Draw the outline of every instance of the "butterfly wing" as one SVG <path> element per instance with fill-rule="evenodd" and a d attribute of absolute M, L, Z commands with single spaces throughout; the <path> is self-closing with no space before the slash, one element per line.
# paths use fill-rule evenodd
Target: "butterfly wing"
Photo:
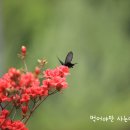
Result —
<path fill-rule="evenodd" d="M 67 55 L 65 60 L 65 64 L 71 63 L 71 62 L 73 58 L 73 52 L 71 50 Z"/>

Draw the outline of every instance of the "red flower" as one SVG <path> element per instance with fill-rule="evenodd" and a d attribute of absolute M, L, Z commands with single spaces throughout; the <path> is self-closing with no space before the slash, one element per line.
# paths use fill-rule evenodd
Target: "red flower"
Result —
<path fill-rule="evenodd" d="M 2 92 L 0 95 L 0 102 L 10 102 L 11 100 L 11 98 L 7 96 L 5 96 Z"/>
<path fill-rule="evenodd" d="M 13 129 L 11 130 L 28 130 L 22 122 L 18 120 L 19 121 L 15 121 L 12 123 L 12 127 Z"/>
<path fill-rule="evenodd" d="M 28 130 L 25 126 L 25 124 L 24 124 L 20 121 L 19 120 L 15 121 L 13 121 L 9 119 L 5 121 L 1 127 L 1 130 Z"/>
<path fill-rule="evenodd" d="M 24 103 L 28 103 L 30 99 L 30 96 L 27 94 L 23 94 L 20 100 L 21 103 L 26 102 Z"/>
<path fill-rule="evenodd" d="M 5 119 L 9 114 L 9 111 L 5 109 L 1 111 L 0 116 L 4 116 Z"/>
<path fill-rule="evenodd" d="M 57 68 L 59 72 L 61 77 L 64 77 L 68 75 L 69 73 L 69 68 L 66 66 L 61 66 L 57 67 Z"/>
<path fill-rule="evenodd" d="M 46 88 L 47 86 L 49 90 L 51 87 L 56 89 L 59 90 L 66 88 L 67 88 L 68 85 L 67 84 L 65 78 L 65 76 L 69 74 L 69 68 L 65 66 L 59 66 L 61 67 L 57 67 L 57 68 L 53 70 L 49 69 L 45 71 L 44 72 L 44 76 L 46 79 L 47 80 L 43 80 L 43 84 Z"/>
<path fill-rule="evenodd" d="M 60 66 L 52 70 L 51 69 L 47 69 L 47 70 L 43 72 L 45 73 L 43 73 L 45 78 L 51 78 L 59 76 L 59 77 L 63 77 L 69 74 L 69 68 L 66 66 Z"/>
<path fill-rule="evenodd" d="M 32 86 L 39 86 L 40 84 L 40 82 L 38 78 L 35 78 L 34 74 L 30 72 L 29 72 L 25 74 L 22 74 L 20 82 L 21 87 L 25 89 Z"/>
<path fill-rule="evenodd" d="M 59 90 L 59 89 L 63 89 L 67 88 L 68 85 L 67 84 L 65 80 L 65 78 L 58 77 L 54 77 L 51 83 L 51 87 L 52 86 Z"/>

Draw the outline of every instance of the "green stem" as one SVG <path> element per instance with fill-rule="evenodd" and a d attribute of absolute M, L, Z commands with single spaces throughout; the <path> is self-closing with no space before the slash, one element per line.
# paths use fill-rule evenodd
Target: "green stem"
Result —
<path fill-rule="evenodd" d="M 23 61 L 24 67 L 26 72 L 28 72 L 28 69 L 24 58 Z"/>

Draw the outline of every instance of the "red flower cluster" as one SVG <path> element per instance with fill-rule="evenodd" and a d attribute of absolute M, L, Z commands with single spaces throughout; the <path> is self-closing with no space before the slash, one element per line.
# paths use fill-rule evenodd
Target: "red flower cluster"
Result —
<path fill-rule="evenodd" d="M 2 130 L 27 130 L 26 126 L 25 125 L 29 119 L 32 114 L 41 103 L 49 96 L 64 89 L 68 86 L 66 81 L 66 77 L 69 73 L 69 68 L 65 66 L 60 66 L 54 69 L 48 69 L 43 72 L 41 81 L 39 77 L 40 75 L 41 68 L 37 67 L 36 68 L 34 72 L 34 73 L 26 71 L 24 71 L 14 68 L 10 68 L 9 71 L 0 78 L 0 128 Z M 22 46 L 22 56 L 20 55 L 22 60 L 24 60 L 26 53 L 26 48 Z M 20 118 L 19 120 L 15 120 L 15 116 L 21 117 Z M 43 66 L 45 61 L 44 61 L 40 61 Z"/>
<path fill-rule="evenodd" d="M 0 120 L 1 128 L 0 126 L 1 130 L 28 130 L 25 126 L 25 124 L 18 120 L 14 121 L 13 121 L 8 118 L 9 112 L 9 111 L 5 109 L 1 111 L 0 116 Z"/>
<path fill-rule="evenodd" d="M 65 66 L 59 66 L 61 67 L 57 67 L 56 69 L 51 70 L 49 69 L 44 72 L 44 76 L 46 79 L 47 80 L 43 80 L 43 86 L 46 88 L 50 88 L 48 89 L 54 88 L 58 90 L 58 91 L 67 87 L 68 86 L 66 80 L 66 76 L 67 76 L 69 72 L 69 68 Z"/>

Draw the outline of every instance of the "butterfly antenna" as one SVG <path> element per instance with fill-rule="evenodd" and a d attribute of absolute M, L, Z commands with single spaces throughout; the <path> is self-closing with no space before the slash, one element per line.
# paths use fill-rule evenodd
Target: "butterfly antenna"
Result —
<path fill-rule="evenodd" d="M 64 63 L 57 57 L 59 61 L 63 66 L 64 64 Z"/>

